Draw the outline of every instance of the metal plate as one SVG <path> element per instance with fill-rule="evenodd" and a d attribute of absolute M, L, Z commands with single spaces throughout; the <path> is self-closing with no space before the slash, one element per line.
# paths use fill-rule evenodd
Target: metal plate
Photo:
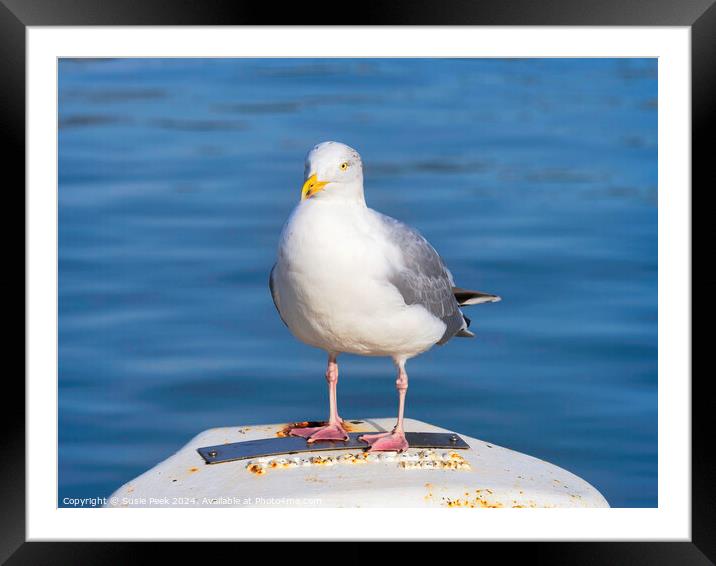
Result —
<path fill-rule="evenodd" d="M 369 447 L 367 443 L 359 440 L 358 437 L 368 433 L 349 433 L 349 441 L 320 441 L 309 444 L 303 437 L 282 437 L 262 439 L 197 448 L 197 450 L 208 464 L 213 464 L 258 457 L 332 450 L 365 449 Z M 460 449 L 469 449 L 469 445 L 458 435 L 453 433 L 407 432 L 405 436 L 411 448 Z"/>

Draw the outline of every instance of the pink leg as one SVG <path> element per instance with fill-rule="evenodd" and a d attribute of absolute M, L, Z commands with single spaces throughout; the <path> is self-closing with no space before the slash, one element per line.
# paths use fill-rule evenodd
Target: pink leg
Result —
<path fill-rule="evenodd" d="M 378 451 L 394 451 L 401 452 L 407 450 L 409 446 L 405 437 L 403 426 L 404 411 L 405 399 L 408 386 L 408 377 L 405 368 L 405 360 L 397 360 L 396 364 L 398 367 L 398 376 L 396 382 L 399 398 L 399 406 L 397 423 L 393 430 L 389 432 L 370 435 L 363 435 L 359 438 L 371 445 L 369 451 L 373 452 Z"/>
<path fill-rule="evenodd" d="M 307 438 L 309 443 L 322 440 L 348 440 L 348 434 L 342 426 L 342 419 L 339 417 L 337 409 L 337 393 L 338 367 L 335 354 L 330 354 L 326 374 L 326 379 L 328 383 L 329 395 L 329 421 L 327 425 L 320 427 L 294 428 L 290 430 L 290 435 Z"/>

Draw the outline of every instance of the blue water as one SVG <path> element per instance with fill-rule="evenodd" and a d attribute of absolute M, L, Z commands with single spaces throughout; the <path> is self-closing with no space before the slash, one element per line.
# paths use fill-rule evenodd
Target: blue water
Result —
<path fill-rule="evenodd" d="M 368 205 L 417 227 L 437 248 L 461 285 L 501 294 L 502 303 L 469 308 L 477 340 L 455 340 L 411 361 L 407 415 L 551 461 L 589 480 L 614 506 L 654 507 L 657 501 L 657 61 L 649 59 L 421 60 L 124 59 L 59 62 L 59 498 L 104 496 L 178 449 L 195 434 L 209 427 L 323 418 L 327 415 L 323 353 L 297 342 L 280 321 L 266 287 L 281 227 L 299 197 L 305 152 L 320 140 L 335 139 L 356 147 L 364 157 Z M 393 416 L 397 407 L 391 361 L 343 355 L 339 391 L 343 417 Z"/>

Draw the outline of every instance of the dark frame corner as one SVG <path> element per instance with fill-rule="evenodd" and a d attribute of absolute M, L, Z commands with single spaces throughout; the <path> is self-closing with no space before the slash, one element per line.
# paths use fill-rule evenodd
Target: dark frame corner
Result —
<path fill-rule="evenodd" d="M 716 97 L 716 0 L 542 0 L 517 0 L 486 2 L 463 0 L 426 1 L 394 0 L 365 5 L 351 25 L 475 25 L 690 26 L 692 35 L 692 184 L 715 186 L 709 147 L 714 129 L 713 108 Z M 90 0 L 0 0 L 0 78 L 3 83 L 0 127 L 6 142 L 6 173 L 13 170 L 15 183 L 25 185 L 25 42 L 27 26 L 96 25 L 231 25 L 344 24 L 333 10 L 321 7 L 322 1 L 313 2 L 310 13 L 301 2 L 277 10 L 252 3 L 223 0 L 202 3 L 189 0 L 146 0 L 140 3 L 105 0 L 101 3 Z M 714 451 L 707 449 L 714 420 L 711 399 L 706 390 L 706 377 L 692 381 L 692 413 L 693 447 L 703 447 L 692 451 L 692 541 L 647 543 L 534 543 L 515 545 L 509 551 L 511 557 L 546 563 L 604 564 L 716 564 L 716 522 L 713 517 L 716 505 Z M 25 543 L 25 429 L 24 384 L 13 374 L 5 380 L 5 399 L 14 399 L 15 412 L 2 411 L 7 420 L 2 437 L 4 455 L 23 454 L 3 467 L 0 494 L 3 511 L 0 515 L 0 560 L 12 564 L 69 563 L 77 564 L 143 562 L 151 555 L 137 552 L 138 543 Z M 201 548 L 182 546 L 182 556 L 187 559 L 196 552 L 196 557 L 206 559 L 206 544 Z M 231 558 L 228 545 L 213 545 L 211 559 Z M 311 20 L 311 13 L 326 14 L 323 21 Z"/>

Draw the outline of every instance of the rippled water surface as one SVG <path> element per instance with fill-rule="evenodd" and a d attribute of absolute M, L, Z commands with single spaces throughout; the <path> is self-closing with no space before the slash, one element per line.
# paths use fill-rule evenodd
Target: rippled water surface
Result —
<path fill-rule="evenodd" d="M 196 433 L 210 427 L 324 418 L 327 414 L 323 353 L 297 342 L 279 320 L 266 287 L 281 226 L 299 197 L 305 152 L 316 142 L 334 138 L 356 147 L 364 157 L 368 205 L 417 226 L 442 255 L 461 285 L 502 294 L 503 302 L 469 309 L 477 340 L 455 340 L 411 361 L 407 415 L 542 458 L 569 469 L 595 485 L 614 506 L 657 506 L 657 60 L 483 60 L 128 59 L 122 60 L 61 60 L 59 76 L 59 498 L 104 496 L 178 449 Z M 397 408 L 391 361 L 343 356 L 339 392 L 343 417 L 393 416 Z"/>

